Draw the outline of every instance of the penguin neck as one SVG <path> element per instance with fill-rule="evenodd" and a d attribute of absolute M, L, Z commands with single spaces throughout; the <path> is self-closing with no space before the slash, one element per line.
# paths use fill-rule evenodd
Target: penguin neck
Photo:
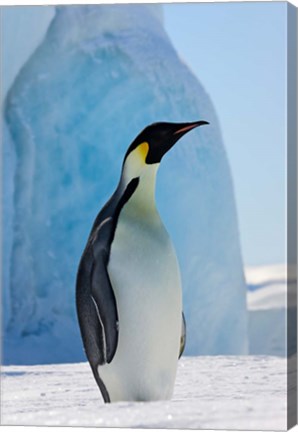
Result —
<path fill-rule="evenodd" d="M 147 165 L 143 168 L 138 177 L 139 178 L 139 182 L 134 192 L 125 206 L 126 212 L 132 215 L 132 216 L 145 217 L 147 216 L 151 218 L 158 215 L 156 207 L 155 195 L 156 177 L 157 172 L 159 164 L 154 164 L 150 165 Z M 124 169 L 121 183 L 124 184 L 124 190 L 132 179 L 127 174 Z"/>

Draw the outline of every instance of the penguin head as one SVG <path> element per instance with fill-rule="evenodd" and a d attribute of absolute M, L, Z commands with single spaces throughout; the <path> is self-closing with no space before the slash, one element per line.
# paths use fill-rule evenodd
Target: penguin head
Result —
<path fill-rule="evenodd" d="M 210 124 L 205 121 L 195 121 L 197 122 L 183 123 L 174 123 L 162 122 L 154 123 L 146 127 L 135 139 L 129 147 L 124 158 L 123 167 L 129 168 L 131 179 L 133 176 L 138 177 L 141 173 L 143 169 L 149 166 L 159 164 L 164 155 L 168 152 L 181 137 L 193 129 L 200 126 Z"/>

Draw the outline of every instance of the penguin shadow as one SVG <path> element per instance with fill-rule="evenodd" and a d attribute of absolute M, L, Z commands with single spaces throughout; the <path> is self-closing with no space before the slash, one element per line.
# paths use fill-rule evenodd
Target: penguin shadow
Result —
<path fill-rule="evenodd" d="M 1 372 L 1 375 L 5 377 L 6 376 L 11 377 L 18 376 L 22 376 L 27 374 L 26 372 L 16 371 L 10 371 L 8 372 Z"/>

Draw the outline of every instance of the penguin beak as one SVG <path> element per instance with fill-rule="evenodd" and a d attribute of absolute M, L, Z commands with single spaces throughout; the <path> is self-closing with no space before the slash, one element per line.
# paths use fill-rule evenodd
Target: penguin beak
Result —
<path fill-rule="evenodd" d="M 167 142 L 167 146 L 164 147 L 164 154 L 171 148 L 175 145 L 178 140 L 188 132 L 200 126 L 207 125 L 210 123 L 206 121 L 195 121 L 197 122 L 185 123 L 175 124 L 172 128 Z"/>
<path fill-rule="evenodd" d="M 196 122 L 180 124 L 178 130 L 175 131 L 173 135 L 175 135 L 179 134 L 182 136 L 189 131 L 197 127 L 204 125 L 208 125 L 210 123 L 206 121 L 198 121 Z"/>
<path fill-rule="evenodd" d="M 197 122 L 185 123 L 158 123 L 151 126 L 158 128 L 156 137 L 150 141 L 150 147 L 149 152 L 146 158 L 146 163 L 148 164 L 159 163 L 163 157 L 175 144 L 183 135 L 195 128 L 200 126 L 210 124 L 206 121 L 195 121 Z"/>
<path fill-rule="evenodd" d="M 205 121 L 196 121 L 196 122 L 176 124 L 174 130 L 172 128 L 171 134 L 169 138 L 167 151 L 173 146 L 174 146 L 177 141 L 184 135 L 188 132 L 200 126 L 207 125 L 209 125 L 209 122 Z"/>

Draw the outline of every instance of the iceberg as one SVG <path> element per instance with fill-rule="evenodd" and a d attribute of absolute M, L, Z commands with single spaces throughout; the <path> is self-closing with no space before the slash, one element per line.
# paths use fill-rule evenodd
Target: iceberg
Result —
<path fill-rule="evenodd" d="M 186 355 L 243 354 L 247 352 L 247 322 L 246 295 L 232 180 L 216 114 L 208 94 L 174 49 L 164 29 L 161 5 L 126 5 L 58 6 L 42 41 L 20 70 L 7 95 L 5 102 L 6 139 L 5 146 L 9 168 L 5 169 L 4 180 L 7 187 L 4 222 L 8 226 L 4 258 L 8 270 L 4 288 L 5 312 L 4 363 L 43 363 L 55 361 L 81 361 L 84 357 L 76 318 L 74 297 L 77 266 L 94 218 L 117 185 L 123 156 L 130 142 L 146 125 L 157 121 L 184 122 L 204 119 L 211 124 L 187 136 L 164 158 L 157 179 L 157 202 L 160 213 L 174 243 L 180 264 L 184 294 L 184 309 L 187 325 Z"/>

